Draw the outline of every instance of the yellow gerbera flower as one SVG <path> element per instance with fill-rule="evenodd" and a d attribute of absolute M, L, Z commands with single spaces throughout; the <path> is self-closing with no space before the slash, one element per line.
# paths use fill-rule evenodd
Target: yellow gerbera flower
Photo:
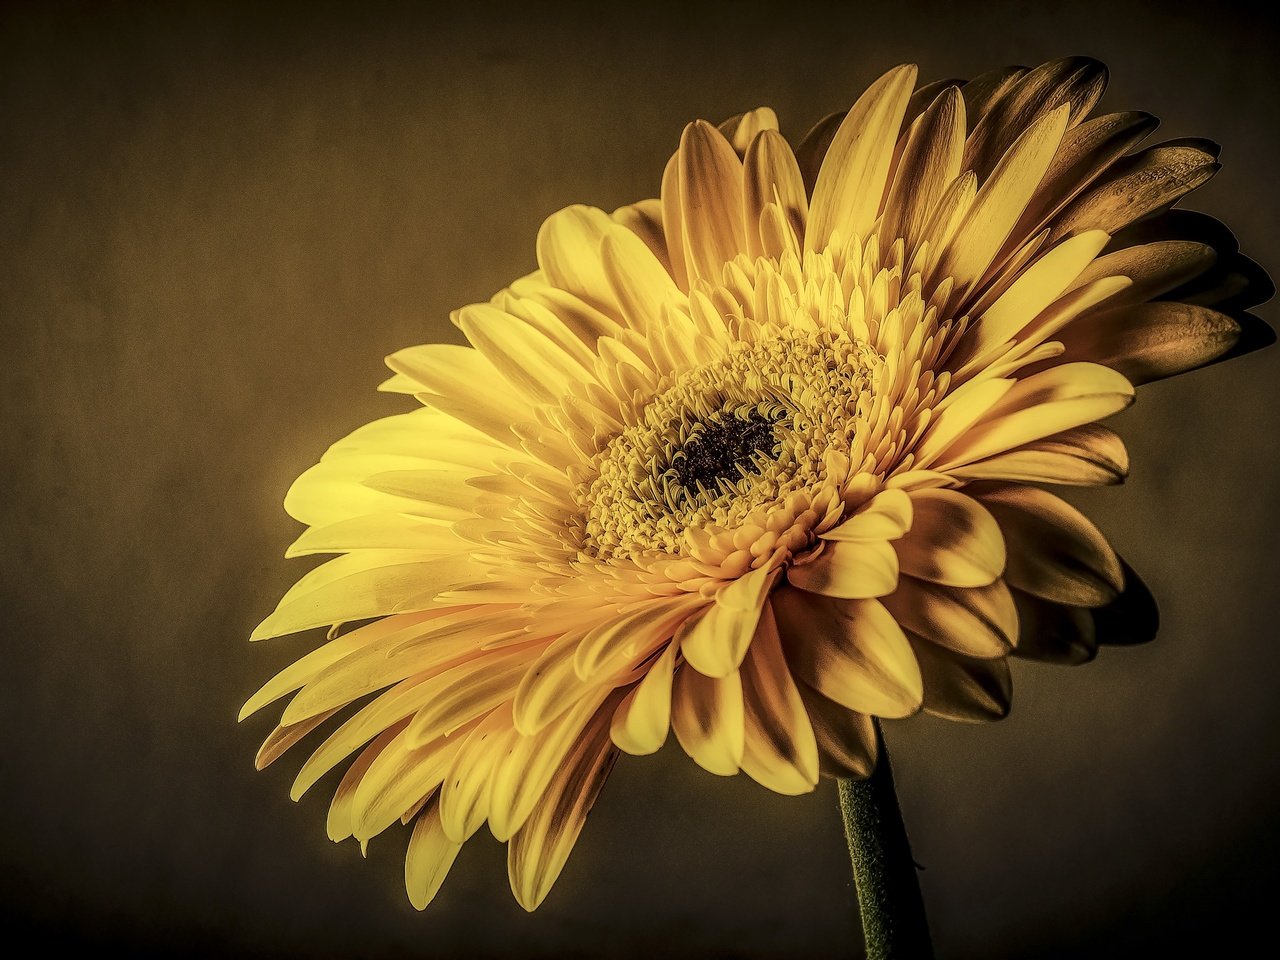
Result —
<path fill-rule="evenodd" d="M 288 555 L 340 554 L 303 577 L 252 635 L 255 640 L 329 626 L 330 640 L 271 680 L 244 706 L 244 715 L 293 693 L 258 758 L 261 766 L 364 697 L 301 767 L 294 798 L 352 755 L 328 814 L 329 837 L 365 842 L 398 821 L 413 823 L 405 879 L 414 905 L 430 902 L 463 843 L 484 823 L 508 845 L 511 888 L 527 910 L 547 896 L 618 753 L 652 754 L 672 732 L 694 761 L 716 775 L 744 773 L 781 794 L 811 791 L 822 774 L 865 777 L 877 760 L 873 717 L 902 718 L 921 710 L 965 721 L 999 718 L 1009 709 L 1009 655 L 1087 660 L 1126 586 L 1126 567 L 1085 516 L 1036 484 L 1116 484 L 1128 470 L 1123 442 L 1098 422 L 1131 404 L 1135 385 L 1201 366 L 1241 346 L 1242 322 L 1204 305 L 1231 294 L 1243 261 L 1208 218 L 1156 216 L 1218 169 L 1212 146 L 1185 140 L 1130 153 L 1156 124 L 1141 112 L 1089 116 L 1106 83 L 1100 64 L 1076 58 L 915 89 L 916 67 L 889 70 L 846 113 L 823 120 L 794 151 L 765 107 L 720 125 L 688 124 L 661 180 L 661 196 L 610 213 L 578 205 L 551 215 L 537 235 L 538 270 L 452 317 L 471 345 L 422 345 L 392 354 L 386 390 L 415 395 L 423 408 L 368 424 L 333 446 L 287 493 L 286 510 L 307 526 Z"/>

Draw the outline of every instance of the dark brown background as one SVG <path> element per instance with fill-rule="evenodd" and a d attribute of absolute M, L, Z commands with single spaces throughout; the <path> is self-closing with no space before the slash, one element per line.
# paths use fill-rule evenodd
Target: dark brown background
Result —
<path fill-rule="evenodd" d="M 296 807 L 285 796 L 298 757 L 255 775 L 250 759 L 270 717 L 234 724 L 235 710 L 258 683 L 314 642 L 300 637 L 250 647 L 244 637 L 305 566 L 279 557 L 297 530 L 278 505 L 289 481 L 349 428 L 406 407 L 374 391 L 384 354 L 407 343 L 458 338 L 445 316 L 532 268 L 535 228 L 555 208 L 580 200 L 608 208 L 650 194 L 685 121 L 772 103 L 791 135 L 851 100 L 888 65 L 915 59 L 927 78 L 1087 52 L 1112 66 L 1111 109 L 1145 108 L 1165 118 L 1164 137 L 1204 135 L 1224 143 L 1225 170 L 1189 204 L 1227 220 L 1256 259 L 1277 268 L 1277 34 L 1245 7 L 1107 1 L 1042 6 L 889 2 L 817 9 L 795 2 L 673 10 L 455 6 L 440 12 L 394 6 L 10 5 L 0 15 L 0 183 L 3 607 L 0 887 L 9 938 L 33 930 L 59 944 L 288 957 L 854 956 L 858 935 L 831 784 L 800 800 L 701 773 L 676 750 L 621 762 L 557 888 L 538 914 L 525 916 L 507 892 L 503 847 L 482 837 L 469 844 L 434 907 L 417 915 L 401 890 L 403 835 L 379 838 L 368 860 L 323 838 L 328 781 Z M 1280 782 L 1276 563 L 1277 349 L 1146 389 L 1120 421 L 1136 464 L 1129 485 L 1081 498 L 1162 600 L 1164 630 L 1149 648 L 1111 650 L 1083 669 L 1017 666 L 1017 706 L 1007 722 L 979 729 L 918 719 L 890 725 L 889 738 L 942 957 L 1096 956 L 1217 944 L 1227 956 L 1244 935 L 1273 929 Z"/>

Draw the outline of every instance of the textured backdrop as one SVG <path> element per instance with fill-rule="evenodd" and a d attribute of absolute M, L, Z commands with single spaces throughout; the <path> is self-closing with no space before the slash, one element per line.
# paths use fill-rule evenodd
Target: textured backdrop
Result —
<path fill-rule="evenodd" d="M 917 60 L 926 79 L 1083 52 L 1112 66 L 1107 109 L 1147 109 L 1166 120 L 1159 137 L 1206 136 L 1224 143 L 1224 171 L 1185 204 L 1223 218 L 1260 263 L 1280 268 L 1276 32 L 1245 6 L 1107 1 L 1055 5 L 878 3 L 816 9 L 799 2 L 649 10 L 460 4 L 444 11 L 392 6 L 8 5 L 0 13 L 0 404 L 3 663 L 0 672 L 0 896 L 8 937 L 35 930 L 57 945 L 282 957 L 854 956 L 859 940 L 832 785 L 797 800 L 701 772 L 676 749 L 620 762 L 558 887 L 536 915 L 525 915 L 508 893 L 503 847 L 477 838 L 427 914 L 413 912 L 401 888 L 403 833 L 375 840 L 367 859 L 324 838 L 327 781 L 295 807 L 286 797 L 299 757 L 256 775 L 251 756 L 272 723 L 266 712 L 237 727 L 235 710 L 260 682 L 314 641 L 298 637 L 249 646 L 247 634 L 306 565 L 280 556 L 298 529 L 279 506 L 288 482 L 348 429 L 406 406 L 375 391 L 386 352 L 415 342 L 460 339 L 446 315 L 532 268 L 535 229 L 555 209 L 578 200 L 608 208 L 651 194 L 685 121 L 771 104 L 794 137 L 898 61 Z M 1163 605 L 1160 639 L 1075 669 L 1016 664 L 1013 717 L 982 729 L 913 718 L 886 730 L 942 957 L 1101 956 L 1218 944 L 1273 928 L 1280 778 L 1276 564 L 1280 348 L 1140 390 L 1138 404 L 1117 420 L 1135 461 L 1127 486 L 1088 494 L 1088 511 L 1146 579 Z"/>

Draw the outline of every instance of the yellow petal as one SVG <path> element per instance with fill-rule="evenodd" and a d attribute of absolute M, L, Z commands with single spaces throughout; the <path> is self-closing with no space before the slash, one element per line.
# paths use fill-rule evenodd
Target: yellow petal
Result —
<path fill-rule="evenodd" d="M 684 595 L 648 601 L 627 612 L 609 615 L 587 633 L 580 643 L 574 657 L 574 668 L 583 681 L 613 676 L 644 659 L 663 642 L 669 639 L 677 627 L 705 601 L 696 596 Z"/>
<path fill-rule="evenodd" d="M 894 540 L 902 536 L 910 529 L 912 522 L 912 507 L 910 497 L 901 489 L 887 489 L 878 494 L 865 504 L 849 519 L 821 535 L 823 539 L 839 541 L 866 542 Z"/>
<path fill-rule="evenodd" d="M 558 772 L 566 768 L 566 759 L 580 741 L 589 724 L 593 722 L 610 692 L 606 689 L 595 689 L 569 711 L 534 736 L 515 735 L 493 771 L 490 798 L 489 825 L 494 837 L 501 841 L 509 840 L 526 822 Z M 601 715 L 607 720 L 610 710 Z"/>
<path fill-rule="evenodd" d="M 1021 380 L 971 429 L 952 445 L 934 469 L 942 472 L 1111 415 L 1133 403 L 1133 387 L 1126 378 L 1104 366 L 1091 363 L 1070 363 L 1055 366 Z"/>
<path fill-rule="evenodd" d="M 244 704 L 238 716 L 239 721 L 283 696 L 302 687 L 331 665 L 386 636 L 447 612 L 432 611 L 385 618 L 343 634 L 317 648 L 285 668 L 268 681 Z"/>
<path fill-rule="evenodd" d="M 731 144 L 739 157 L 743 157 L 758 135 L 767 132 L 777 132 L 779 128 L 778 118 L 774 110 L 768 107 L 760 107 L 733 117 L 717 125 L 717 129 Z"/>
<path fill-rule="evenodd" d="M 971 497 L 957 491 L 942 489 L 912 491 L 914 519 L 911 531 L 903 538 L 894 542 L 902 573 L 928 581 L 954 587 L 982 587 L 995 581 L 1004 570 L 1006 558 L 1005 544 L 996 521 L 986 509 Z"/>
<path fill-rule="evenodd" d="M 766 611 L 742 669 L 745 738 L 742 769 L 755 780 L 775 792 L 791 795 L 809 792 L 816 786 L 819 774 L 818 746 L 804 704 L 784 658 L 772 611 Z"/>
<path fill-rule="evenodd" d="M 898 559 L 893 547 L 886 541 L 870 542 L 830 541 L 814 559 L 792 566 L 788 571 L 788 581 L 795 587 L 813 593 L 844 599 L 866 599 L 883 596 L 893 591 L 898 581 Z"/>
<path fill-rule="evenodd" d="M 380 734 L 365 748 L 345 772 L 331 802 L 326 821 L 327 836 L 334 842 L 340 842 L 351 837 L 354 829 L 353 817 L 355 796 L 360 783 L 374 761 L 395 739 L 404 728 L 405 723 L 398 723 Z"/>
<path fill-rule="evenodd" d="M 966 333 L 964 341 L 965 357 L 975 357 L 1014 338 L 1069 287 L 1109 241 L 1109 235 L 1101 231 L 1088 231 L 1064 241 L 1042 256 L 992 305 Z"/>
<path fill-rule="evenodd" d="M 1043 116 L 1023 132 L 1008 150 L 977 194 L 963 224 L 940 259 L 937 271 L 939 277 L 953 277 L 958 291 L 964 291 L 984 275 L 1039 185 L 1066 130 L 1070 108 L 1063 106 Z"/>
<path fill-rule="evenodd" d="M 681 290 L 688 290 L 690 285 L 682 223 L 681 206 L 680 155 L 678 151 L 668 161 L 662 177 L 660 202 L 665 241 L 669 253 L 672 278 Z"/>
<path fill-rule="evenodd" d="M 585 822 L 587 816 L 606 780 L 617 757 L 617 751 L 609 741 L 607 723 L 595 722 L 586 730 L 565 759 L 563 766 L 524 825 L 511 839 L 508 849 L 508 871 L 512 891 L 523 908 L 531 912 L 542 903 L 561 872 Z"/>
<path fill-rule="evenodd" d="M 599 254 L 601 240 L 612 225 L 609 216 L 601 210 L 583 205 L 573 205 L 556 212 L 546 219 L 538 233 L 536 243 L 537 260 L 549 283 L 578 297 L 608 315 L 614 314 L 616 309 Z"/>
<path fill-rule="evenodd" d="M 442 827 L 449 838 L 460 843 L 472 836 L 488 815 L 490 778 L 494 767 L 504 754 L 509 740 L 514 734 L 510 708 L 504 705 L 488 714 L 466 736 L 443 779 L 439 796 L 439 814 Z"/>
<path fill-rule="evenodd" d="M 601 259 L 615 298 L 623 315 L 633 329 L 645 331 L 660 323 L 663 313 L 663 307 L 671 298 L 680 298 L 680 292 L 666 270 L 641 240 L 628 230 L 618 226 L 606 234 L 601 245 Z"/>
<path fill-rule="evenodd" d="M 500 608 L 492 611 L 465 609 L 453 615 L 403 627 L 378 638 L 315 674 L 289 704 L 284 716 L 292 722 L 348 703 L 411 676 L 425 678 L 479 654 L 482 643 L 498 637 L 524 636 L 525 614 Z"/>
<path fill-rule="evenodd" d="M 739 772 L 744 750 L 744 710 L 741 677 L 736 670 L 727 676 L 717 678 L 707 677 L 686 665 L 676 672 L 672 698 L 672 727 L 682 748 L 699 766 L 716 775 L 729 776 Z"/>
<path fill-rule="evenodd" d="M 465 737 L 443 738 L 415 747 L 402 731 L 374 760 L 357 787 L 352 806 L 351 820 L 353 836 L 358 840 L 367 840 L 380 833 L 401 818 L 408 809 L 439 787 Z"/>
<path fill-rule="evenodd" d="M 954 469 L 953 475 L 969 479 L 1005 480 L 1033 483 L 1055 483 L 1071 485 L 1108 485 L 1122 482 L 1129 471 L 1129 457 L 1123 442 L 1115 432 L 1098 424 L 1087 424 L 1024 445 L 1015 449 Z"/>
<path fill-rule="evenodd" d="M 775 130 L 766 130 L 752 141 L 745 154 L 744 175 L 745 230 L 748 254 L 754 257 L 771 254 L 770 245 L 762 236 L 760 219 L 767 205 L 776 203 L 781 208 L 789 225 L 797 237 L 803 237 L 808 208 L 804 185 L 797 162 L 786 139 Z"/>
<path fill-rule="evenodd" d="M 742 165 L 732 147 L 714 127 L 704 121 L 697 121 L 685 127 L 679 150 L 679 178 L 681 194 L 681 220 L 688 275 L 718 281 L 724 264 L 746 249 L 743 210 Z"/>
<path fill-rule="evenodd" d="M 943 586 L 912 578 L 903 578 L 898 590 L 880 601 L 905 630 L 952 651 L 972 658 L 987 659 L 1002 657 L 1009 653 L 1018 637 L 1018 620 L 1013 598 L 1002 580 L 977 588 L 959 588 Z"/>
<path fill-rule="evenodd" d="M 659 656 L 636 687 L 623 698 L 613 716 L 610 730 L 611 740 L 622 750 L 633 755 L 646 755 L 656 752 L 665 743 L 671 721 L 672 682 L 677 646 L 673 642 Z"/>
<path fill-rule="evenodd" d="M 448 837 L 442 829 L 437 803 L 429 803 L 418 816 L 406 853 L 405 882 L 410 901 L 416 909 L 423 910 L 435 897 L 462 846 Z"/>
<path fill-rule="evenodd" d="M 1006 576 L 1010 585 L 1034 595 L 1061 603 L 1082 606 L 1099 606 L 1115 598 L 1124 587 L 1124 578 L 1119 559 L 1100 532 L 1077 510 L 1046 491 L 1021 485 L 985 485 L 980 488 L 979 498 L 995 517 L 1009 545 L 1009 562 Z"/>
<path fill-rule="evenodd" d="M 714 601 L 702 616 L 691 622 L 687 631 L 682 633 L 680 645 L 685 658 L 697 670 L 709 677 L 723 677 L 737 670 L 755 633 L 765 599 L 776 575 L 763 566 L 748 572 L 719 591 Z"/>
<path fill-rule="evenodd" d="M 837 229 L 844 238 L 867 235 L 878 216 L 899 131 L 917 74 L 915 65 L 902 65 L 890 70 L 869 87 L 845 117 L 826 152 L 813 192 L 805 241 L 805 250 L 822 250 Z"/>
<path fill-rule="evenodd" d="M 547 337 L 519 319 L 486 304 L 475 304 L 463 308 L 457 315 L 457 323 L 472 345 L 490 361 L 502 376 L 532 401 L 555 402 L 571 391 L 571 384 L 589 381 L 590 375 L 577 359 Z"/>
<path fill-rule="evenodd" d="M 431 688 L 431 696 L 417 712 L 406 731 L 406 740 L 413 745 L 423 745 L 450 734 L 458 728 L 513 697 L 521 679 L 537 657 L 542 647 L 535 645 L 489 651 L 467 660 L 427 680 L 423 686 Z"/>
<path fill-rule="evenodd" d="M 282 724 L 277 726 L 264 741 L 255 757 L 255 769 L 262 771 L 304 738 L 337 711 L 336 708 L 292 724 Z"/>
<path fill-rule="evenodd" d="M 538 732 L 563 713 L 579 698 L 584 689 L 584 683 L 574 670 L 574 657 L 583 635 L 582 631 L 571 631 L 553 641 L 523 675 L 514 695 L 514 723 L 523 735 L 531 735 Z"/>
<path fill-rule="evenodd" d="M 470 578 L 475 573 L 470 565 L 455 558 L 421 560 L 411 551 L 369 550 L 341 556 L 327 562 L 306 575 L 285 594 L 274 611 L 254 631 L 250 639 L 257 640 L 280 636 L 321 626 L 425 609 L 433 605 L 439 593 Z"/>
<path fill-rule="evenodd" d="M 825 696 L 849 708 L 878 716 L 901 717 L 915 713 L 921 702 L 922 691 L 919 670 L 904 633 L 883 606 L 877 600 L 840 600 L 805 593 L 785 586 L 774 593 L 771 600 L 787 657 L 794 673 Z"/>

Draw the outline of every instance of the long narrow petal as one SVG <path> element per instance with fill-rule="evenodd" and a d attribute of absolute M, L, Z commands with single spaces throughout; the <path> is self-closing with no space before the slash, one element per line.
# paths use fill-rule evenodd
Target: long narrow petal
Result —
<path fill-rule="evenodd" d="M 975 659 L 926 643 L 918 643 L 915 648 L 924 678 L 924 711 L 949 720 L 968 722 L 987 722 L 1004 718 L 1011 708 L 1012 684 L 1007 659 Z"/>
<path fill-rule="evenodd" d="M 963 99 L 957 87 L 945 88 L 912 125 L 901 158 L 896 166 L 886 202 L 880 236 L 886 247 L 899 237 L 906 239 L 908 256 L 918 246 L 930 214 L 946 189 L 960 173 L 965 134 L 965 112 Z"/>
<path fill-rule="evenodd" d="M 766 567 L 762 566 L 743 575 L 718 592 L 715 600 L 701 617 L 690 622 L 691 626 L 681 637 L 681 650 L 688 662 L 699 672 L 712 677 L 725 677 L 739 667 L 755 632 L 767 594 L 776 575 Z"/>
<path fill-rule="evenodd" d="M 717 280 L 724 264 L 746 249 L 743 210 L 742 164 L 732 147 L 714 127 L 703 120 L 686 126 L 680 146 L 681 221 L 689 276 Z"/>
<path fill-rule="evenodd" d="M 618 755 L 617 749 L 608 741 L 608 723 L 597 720 L 586 730 L 566 757 L 563 766 L 524 825 L 511 839 L 508 849 L 508 870 L 512 891 L 523 908 L 531 912 L 540 905 L 559 876 Z"/>
<path fill-rule="evenodd" d="M 827 151 L 814 187 L 805 242 L 805 250 L 823 250 L 836 230 L 845 238 L 868 234 L 879 212 L 899 130 L 917 73 L 915 65 L 903 65 L 890 70 L 869 87 L 845 117 Z"/>
<path fill-rule="evenodd" d="M 870 715 L 852 710 L 824 696 L 805 683 L 799 681 L 798 689 L 805 705 L 818 746 L 821 771 L 829 776 L 863 779 L 870 776 L 876 764 L 878 751 L 873 720 Z"/>
<path fill-rule="evenodd" d="M 425 909 L 438 892 L 463 844 L 451 840 L 442 830 L 437 803 L 429 803 L 419 815 L 409 842 L 406 856 L 405 877 L 406 888 L 412 905 L 419 910 Z"/>
<path fill-rule="evenodd" d="M 785 660 L 771 609 L 764 614 L 742 670 L 745 734 L 742 768 L 753 779 L 775 792 L 793 794 L 809 792 L 816 786 L 819 774 L 818 745 L 802 699 Z"/>

